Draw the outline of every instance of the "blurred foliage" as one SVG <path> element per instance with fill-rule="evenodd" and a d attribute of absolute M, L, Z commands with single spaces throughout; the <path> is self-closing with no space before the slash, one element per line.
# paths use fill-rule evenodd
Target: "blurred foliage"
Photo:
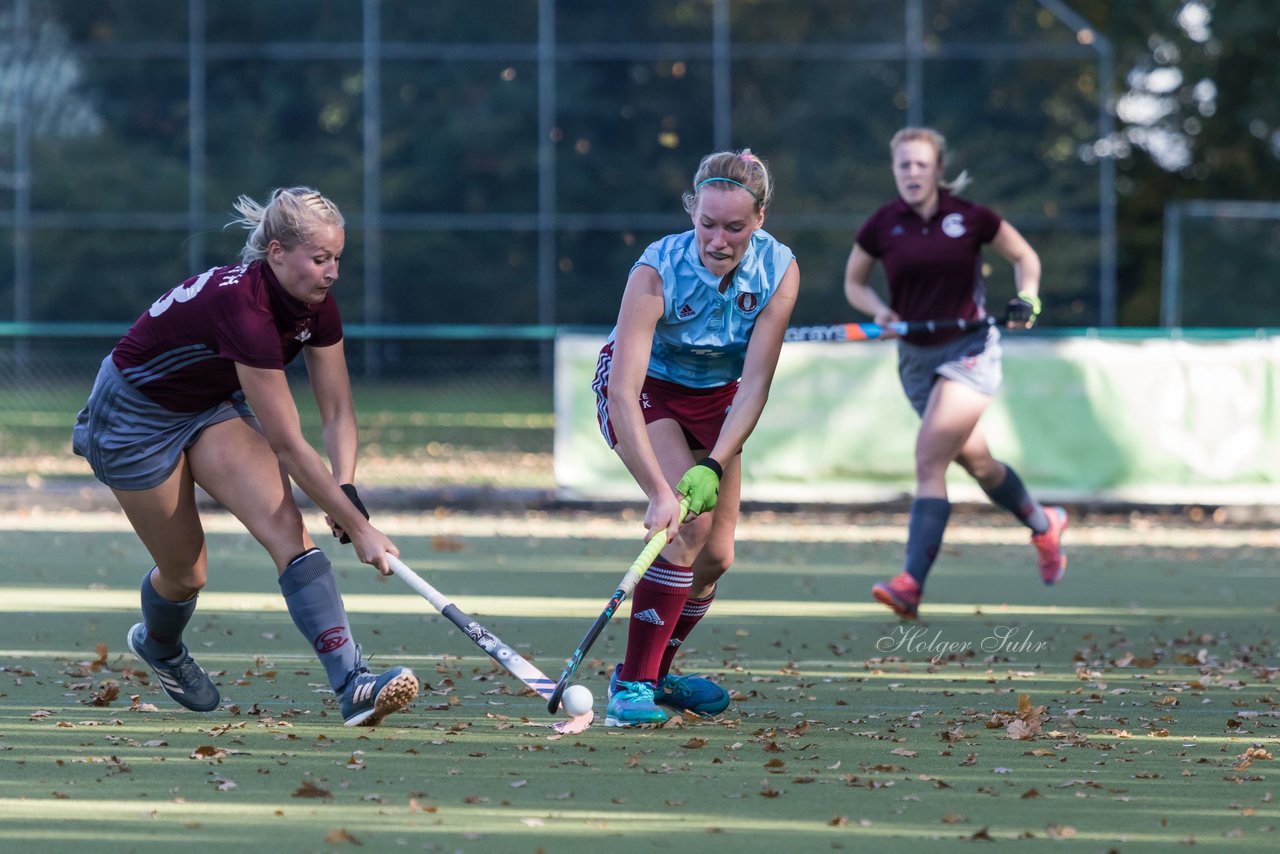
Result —
<path fill-rule="evenodd" d="M 648 240 L 688 225 L 678 200 L 702 155 L 714 147 L 713 4 L 707 0 L 660 0 L 638 4 L 555 1 L 553 172 L 541 173 L 537 1 L 381 0 L 379 81 L 384 321 L 532 323 L 540 319 L 538 205 L 550 197 L 562 222 L 554 237 L 555 321 L 608 326 L 630 266 Z M 952 175 L 965 168 L 976 178 L 970 196 L 999 210 L 1025 233 L 1044 257 L 1047 323 L 1074 326 L 1098 322 L 1098 157 L 1115 156 L 1117 167 L 1120 323 L 1153 326 L 1158 316 L 1163 205 L 1174 198 L 1264 198 L 1280 181 L 1276 51 L 1280 30 L 1271 0 L 1234 0 L 1230 4 L 1176 0 L 1070 0 L 1067 4 L 1112 45 L 1114 79 L 1099 82 L 1097 58 L 1079 45 L 1098 39 L 1065 25 L 1037 0 L 923 0 L 923 116 L 950 139 Z M 42 49 L 33 156 L 33 320 L 130 320 L 159 293 L 189 274 L 188 153 L 191 112 L 186 54 L 189 4 L 175 0 L 46 0 L 29 4 Z M 902 0 L 734 0 L 730 3 L 732 147 L 750 147 L 770 161 L 779 190 L 766 228 L 795 248 L 804 273 L 797 323 L 848 317 L 840 283 L 853 232 L 870 212 L 893 196 L 886 141 L 907 117 L 907 67 L 897 56 L 906 30 Z M 207 266 L 233 259 L 243 235 L 221 230 L 237 194 L 262 198 L 274 186 L 311 183 L 336 200 L 351 221 L 340 296 L 348 320 L 363 321 L 364 75 L 361 59 L 364 4 L 347 0 L 208 0 L 202 3 L 207 54 L 203 222 L 197 225 Z M 0 0 L 0 82 L 11 87 L 22 65 L 13 49 L 15 0 Z M 0 320 L 12 317 L 13 218 L 0 225 Z M 15 126 L 8 102 L 0 110 L 0 171 L 12 169 Z M 1120 118 L 1113 139 L 1099 139 L 1099 90 Z M 992 299 L 1011 291 L 1009 271 L 997 261 L 992 268 Z M 1263 299 L 1272 276 L 1255 276 L 1235 292 Z M 14 208 L 13 182 L 0 180 L 0 217 Z M 61 104 L 75 106 L 78 121 L 53 121 Z M 1014 47 L 997 58 L 980 47 Z M 546 173 L 555 179 L 548 197 L 540 183 Z"/>
<path fill-rule="evenodd" d="M 1163 209 L 1169 201 L 1192 199 L 1274 200 L 1280 183 L 1280 69 L 1274 58 L 1280 53 L 1280 22 L 1273 0 L 1148 0 L 1119 4 L 1103 0 L 1071 0 L 1071 5 L 1113 43 L 1117 78 L 1111 84 L 1121 116 L 1126 98 L 1136 101 L 1134 115 L 1118 122 L 1116 145 L 1118 180 L 1120 323 L 1155 326 L 1159 309 Z M 1230 282 L 1230 301 L 1238 310 L 1198 317 L 1190 304 L 1182 314 L 1187 325 L 1256 325 L 1254 307 L 1273 304 L 1277 268 L 1264 256 L 1251 254 L 1257 245 L 1248 248 L 1241 277 L 1210 276 L 1210 281 Z M 1238 242 L 1205 247 L 1204 266 L 1212 267 L 1231 257 L 1241 261 Z"/>

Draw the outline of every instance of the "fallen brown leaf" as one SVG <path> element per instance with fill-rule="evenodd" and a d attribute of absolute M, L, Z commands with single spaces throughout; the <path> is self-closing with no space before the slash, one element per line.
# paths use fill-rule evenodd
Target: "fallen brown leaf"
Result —
<path fill-rule="evenodd" d="M 324 799 L 331 798 L 332 794 L 328 790 L 318 786 L 308 780 L 303 780 L 301 786 L 293 792 L 292 797 L 299 798 L 320 798 Z"/>
<path fill-rule="evenodd" d="M 196 748 L 190 755 L 191 759 L 222 759 L 228 755 L 228 750 L 210 745 L 204 745 Z"/>
<path fill-rule="evenodd" d="M 466 548 L 461 541 L 451 537 L 441 536 L 435 536 L 432 540 L 432 547 L 434 551 L 445 552 L 458 552 Z"/>
<path fill-rule="evenodd" d="M 328 844 L 350 843 L 359 846 L 363 844 L 359 839 L 341 827 L 333 830 L 326 834 L 325 841 Z"/>

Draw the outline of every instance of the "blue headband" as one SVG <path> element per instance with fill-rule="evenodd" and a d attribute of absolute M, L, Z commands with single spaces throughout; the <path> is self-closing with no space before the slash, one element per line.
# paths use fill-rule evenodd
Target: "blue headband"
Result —
<path fill-rule="evenodd" d="M 711 177 L 699 182 L 694 189 L 698 189 L 711 182 L 726 182 L 737 186 L 747 191 L 758 204 L 759 200 L 755 193 L 748 187 L 740 182 L 730 178 L 724 177 Z"/>

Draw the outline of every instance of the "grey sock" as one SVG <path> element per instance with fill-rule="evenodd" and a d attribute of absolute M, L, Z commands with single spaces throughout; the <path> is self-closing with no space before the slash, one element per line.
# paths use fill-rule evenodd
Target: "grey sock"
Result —
<path fill-rule="evenodd" d="M 166 660 L 181 653 L 182 642 L 181 637 L 196 608 L 197 595 L 183 602 L 171 601 L 161 596 L 151 584 L 152 572 L 156 571 L 154 567 L 145 574 L 141 584 L 141 606 L 143 619 L 147 632 L 146 644 L 148 652 Z"/>
<path fill-rule="evenodd" d="M 293 623 L 307 640 L 325 668 L 331 686 L 337 693 L 346 682 L 349 675 L 360 663 L 360 653 L 352 637 L 344 606 L 337 588 L 329 559 L 317 548 L 303 553 L 293 560 L 279 577 L 279 583 Z"/>

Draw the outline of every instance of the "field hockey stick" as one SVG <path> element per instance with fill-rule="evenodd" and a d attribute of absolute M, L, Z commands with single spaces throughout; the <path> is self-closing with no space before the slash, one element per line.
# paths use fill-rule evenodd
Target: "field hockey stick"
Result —
<path fill-rule="evenodd" d="M 544 698 L 550 698 L 557 684 L 507 644 L 460 609 L 446 596 L 436 589 L 394 555 L 387 553 L 386 558 L 390 569 L 472 640 L 483 651 L 529 688 Z M 555 696 L 555 704 L 548 707 L 550 712 L 557 713 L 559 706 L 559 695 Z M 574 720 L 585 718 L 589 725 L 591 711 L 583 715 L 575 716 Z"/>
<path fill-rule="evenodd" d="M 959 319 L 915 321 L 898 321 L 887 324 L 865 323 L 852 323 L 790 327 L 785 330 L 784 340 L 788 342 L 807 341 L 862 341 L 880 339 L 889 330 L 901 335 L 947 331 L 960 331 L 1007 324 L 1007 320 L 988 315 L 976 320 Z"/>
<path fill-rule="evenodd" d="M 619 606 L 634 590 L 639 581 L 667 544 L 666 527 L 654 534 L 626 572 L 603 611 L 596 619 L 574 651 L 554 688 L 548 696 L 548 710 L 554 713 L 559 706 L 562 695 L 575 675 L 584 657 L 610 620 Z M 682 522 L 688 511 L 690 501 L 683 497 L 680 504 L 680 518 Z"/>

